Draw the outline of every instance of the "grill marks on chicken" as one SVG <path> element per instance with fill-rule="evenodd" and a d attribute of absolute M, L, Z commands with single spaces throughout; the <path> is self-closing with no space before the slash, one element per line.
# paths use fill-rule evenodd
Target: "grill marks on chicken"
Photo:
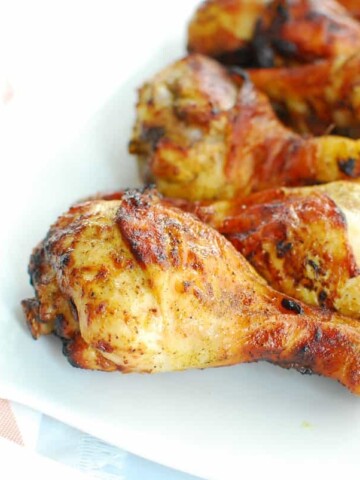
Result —
<path fill-rule="evenodd" d="M 282 125 L 275 115 L 267 98 L 253 87 L 251 83 L 236 75 L 239 86 L 238 93 L 235 85 L 222 67 L 211 59 L 198 55 L 191 55 L 166 68 L 140 89 L 137 116 L 130 145 L 130 152 L 138 156 L 143 180 L 156 183 L 158 189 L 166 196 L 181 197 L 193 200 L 242 197 L 252 192 L 283 185 L 308 185 L 356 177 L 360 177 L 360 142 L 338 137 L 326 137 L 316 138 L 302 137 Z"/>
<path fill-rule="evenodd" d="M 121 200 L 94 200 L 74 207 L 53 225 L 42 245 L 42 262 L 32 263 L 32 275 L 37 299 L 23 301 L 29 326 L 35 336 L 52 331 L 63 338 L 65 354 L 74 365 L 84 368 L 133 372 L 156 372 L 229 365 L 242 362 L 264 360 L 303 371 L 312 371 L 338 380 L 355 392 L 360 392 L 360 327 L 356 321 L 309 307 L 271 289 L 224 237 L 192 216 L 162 202 L 153 191 L 124 193 Z M 67 310 L 53 308 L 50 315 L 42 317 L 49 304 L 53 304 L 54 293 L 61 303 L 71 302 L 72 307 Z M 56 319 L 60 312 L 68 322 L 76 326 L 64 337 Z M 42 274 L 46 269 L 57 284 L 48 283 Z M 46 325 L 47 329 L 37 328 L 36 324 Z"/>

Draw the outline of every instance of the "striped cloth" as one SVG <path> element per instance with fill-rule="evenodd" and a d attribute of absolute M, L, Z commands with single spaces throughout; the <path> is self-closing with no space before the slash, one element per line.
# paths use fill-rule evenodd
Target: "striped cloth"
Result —
<path fill-rule="evenodd" d="M 12 410 L 10 402 L 4 399 L 0 399 L 0 436 L 16 443 L 23 446 L 24 442 L 14 414 Z"/>

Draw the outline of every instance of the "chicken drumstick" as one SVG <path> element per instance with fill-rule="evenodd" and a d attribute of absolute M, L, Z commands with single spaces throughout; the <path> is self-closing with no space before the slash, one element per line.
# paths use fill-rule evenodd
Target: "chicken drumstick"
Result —
<path fill-rule="evenodd" d="M 125 372 L 157 372 L 230 365 L 242 362 L 266 360 L 287 368 L 293 367 L 303 372 L 311 371 L 336 379 L 356 393 L 360 393 L 360 326 L 357 321 L 307 306 L 271 289 L 224 237 L 189 214 L 163 203 L 153 191 L 129 191 L 119 200 L 93 200 L 73 207 L 52 226 L 44 241 L 34 252 L 29 269 L 37 298 L 22 302 L 33 337 L 52 332 L 63 338 L 65 354 L 75 366 L 108 371 L 117 370 Z"/>

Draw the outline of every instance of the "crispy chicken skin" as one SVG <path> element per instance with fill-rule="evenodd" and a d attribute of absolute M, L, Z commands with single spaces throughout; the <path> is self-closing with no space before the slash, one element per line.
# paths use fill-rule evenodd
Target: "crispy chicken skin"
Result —
<path fill-rule="evenodd" d="M 269 97 L 277 111 L 285 112 L 285 119 L 297 130 L 301 132 L 310 132 L 321 135 L 331 127 L 336 127 L 339 132 L 352 136 L 359 137 L 360 127 L 360 53 L 348 57 L 292 68 L 256 69 L 249 71 L 251 79 L 257 87 Z"/>
<path fill-rule="evenodd" d="M 192 20 L 189 29 L 189 50 L 215 57 L 223 64 L 253 67 L 251 77 L 257 87 L 269 96 L 281 120 L 299 132 L 323 135 L 330 130 L 336 133 L 356 138 L 360 137 L 358 86 L 360 37 L 360 24 L 350 13 L 360 12 L 358 2 L 343 2 L 350 12 L 334 0 L 275 0 L 268 2 L 254 2 L 214 0 L 202 4 Z M 237 26 L 243 23 L 249 26 L 245 29 Z"/>
<path fill-rule="evenodd" d="M 188 51 L 202 54 L 214 57 L 225 63 L 231 63 L 237 65 L 242 64 L 253 63 L 253 53 L 250 41 L 252 40 L 257 22 L 264 10 L 265 0 L 207 0 L 200 5 L 190 22 L 188 28 Z"/>
<path fill-rule="evenodd" d="M 198 55 L 191 55 L 164 69 L 152 80 L 144 84 L 139 91 L 139 99 L 137 107 L 137 117 L 130 145 L 130 152 L 138 156 L 141 174 L 146 183 L 155 180 L 160 190 L 168 192 L 173 191 L 174 196 L 181 196 L 185 186 L 191 195 L 210 198 L 226 188 L 223 170 L 223 164 L 227 149 L 226 139 L 228 120 L 226 113 L 236 103 L 237 89 L 225 71 L 217 62 Z"/>
<path fill-rule="evenodd" d="M 155 182 L 160 192 L 167 196 L 186 198 L 191 200 L 237 198 L 253 192 L 276 186 L 306 185 L 360 177 L 360 142 L 338 137 L 305 138 L 284 127 L 276 117 L 267 98 L 253 87 L 252 82 L 241 80 L 239 93 L 224 69 L 215 61 L 200 55 L 190 55 L 166 68 L 140 89 L 136 120 L 130 145 L 130 152 L 138 156 L 144 182 Z"/>
<path fill-rule="evenodd" d="M 216 58 L 223 63 L 235 65 L 266 67 L 304 63 L 351 54 L 360 48 L 360 25 L 347 10 L 334 0 L 275 0 L 268 2 L 261 0 L 210 0 L 201 4 L 191 21 L 188 30 L 188 48 L 190 52 L 205 54 Z"/>
<path fill-rule="evenodd" d="M 360 49 L 360 25 L 338 2 L 331 0 L 276 0 L 270 2 L 259 19 L 253 41 L 254 48 L 257 58 L 258 65 L 262 67 L 270 67 L 282 65 L 291 65 L 298 63 L 307 63 L 322 59 L 330 59 L 351 54 Z"/>
<path fill-rule="evenodd" d="M 202 220 L 215 228 L 229 239 L 254 267 L 260 275 L 266 279 L 273 288 L 308 304 L 338 311 L 342 314 L 360 319 L 360 185 L 348 182 L 335 182 L 319 186 L 295 188 L 281 188 L 257 193 L 239 201 L 234 200 L 214 202 L 190 202 L 180 199 L 166 199 L 170 203 L 195 214 Z"/>
<path fill-rule="evenodd" d="M 119 200 L 93 200 L 73 207 L 52 226 L 43 243 L 36 250 L 29 266 L 37 298 L 22 302 L 33 337 L 52 331 L 63 339 L 65 353 L 72 364 L 83 368 L 129 372 L 158 372 L 229 365 L 242 362 L 266 360 L 287 368 L 293 367 L 303 372 L 315 372 L 338 380 L 355 393 L 360 393 L 360 325 L 355 320 L 306 306 L 271 289 L 224 237 L 189 214 L 163 203 L 153 191 L 129 191 Z M 54 298 L 58 298 L 59 310 L 55 307 Z M 63 308 L 67 301 L 69 309 Z"/>

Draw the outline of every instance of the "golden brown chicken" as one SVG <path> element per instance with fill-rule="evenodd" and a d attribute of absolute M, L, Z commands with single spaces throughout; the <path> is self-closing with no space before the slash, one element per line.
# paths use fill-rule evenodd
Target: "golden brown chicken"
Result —
<path fill-rule="evenodd" d="M 311 133 L 317 135 L 323 135 L 330 131 L 355 138 L 360 138 L 359 91 L 358 87 L 360 39 L 360 24 L 335 0 L 273 0 L 267 3 L 259 1 L 252 4 L 242 0 L 215 0 L 202 4 L 189 26 L 189 50 L 216 57 L 220 62 L 232 65 L 267 67 L 251 70 L 251 77 L 257 87 L 269 96 L 278 115 L 285 123 L 301 133 Z M 348 2 L 344 2 L 353 12 L 355 7 Z M 248 25 L 247 29 L 238 27 L 242 22 Z M 283 68 L 269 68 L 274 66 Z"/>
<path fill-rule="evenodd" d="M 199 55 L 191 55 L 166 68 L 140 89 L 136 120 L 129 151 L 139 157 L 143 179 L 147 182 L 155 182 L 160 192 L 167 196 L 191 199 L 217 199 L 242 197 L 252 192 L 283 185 L 306 185 L 360 177 L 360 142 L 338 137 L 304 138 L 283 126 L 276 117 L 266 97 L 255 89 L 249 81 L 245 81 L 238 92 L 224 69 L 215 61 Z"/>
<path fill-rule="evenodd" d="M 255 30 L 256 24 L 264 10 L 265 6 L 266 0 L 206 0 L 199 7 L 195 13 L 189 24 L 188 31 L 188 52 L 199 53 L 217 58 L 220 62 L 229 63 L 235 65 L 244 65 L 253 64 L 255 60 L 254 54 L 251 43 Z"/>
<path fill-rule="evenodd" d="M 360 319 L 360 184 L 345 182 L 335 182 L 319 186 L 295 188 L 281 188 L 257 193 L 239 201 L 233 200 L 214 202 L 190 202 L 180 199 L 167 199 L 166 201 L 186 211 L 191 212 L 226 236 L 273 288 L 308 304 L 338 311 L 342 314 Z"/>
<path fill-rule="evenodd" d="M 267 2 L 263 0 L 209 0 L 201 5 L 190 22 L 188 32 L 188 51 L 213 56 L 223 63 L 235 65 L 269 67 L 311 62 L 315 60 L 333 58 L 356 52 L 360 47 L 360 24 L 336 0 L 274 0 Z"/>
<path fill-rule="evenodd" d="M 154 192 L 129 191 L 119 200 L 94 200 L 73 207 L 52 226 L 43 243 L 34 252 L 29 268 L 37 298 L 22 302 L 33 337 L 52 332 L 63 339 L 65 353 L 73 365 L 97 370 L 132 372 L 158 372 L 229 365 L 241 362 L 266 360 L 288 368 L 293 367 L 303 372 L 315 372 L 338 380 L 356 393 L 360 393 L 360 324 L 354 320 L 306 306 L 271 289 L 224 237 L 189 214 L 164 204 Z"/>
<path fill-rule="evenodd" d="M 228 122 L 227 113 L 235 104 L 238 90 L 225 71 L 218 63 L 202 56 L 192 55 L 166 68 L 140 89 L 137 110 L 137 118 L 130 144 L 130 151 L 138 156 L 142 176 L 146 183 L 155 179 L 159 188 L 169 193 L 169 189 L 174 189 L 174 196 L 180 196 L 185 186 L 191 192 L 196 188 L 200 197 L 211 198 L 220 190 L 226 188 L 223 170 L 223 164 L 227 149 L 226 139 Z"/>
<path fill-rule="evenodd" d="M 258 65 L 262 67 L 270 67 L 282 65 L 292 65 L 298 63 L 307 63 L 322 59 L 331 59 L 350 55 L 360 49 L 360 24 L 340 4 L 333 0 L 273 0 L 265 9 L 259 20 L 253 40 L 254 49 Z"/>
<path fill-rule="evenodd" d="M 291 68 L 255 69 L 250 72 L 251 79 L 257 87 L 269 97 L 277 111 L 296 129 L 301 132 L 310 132 L 321 135 L 332 127 L 336 127 L 337 131 L 356 138 L 360 136 L 360 52 L 349 57 Z"/>

